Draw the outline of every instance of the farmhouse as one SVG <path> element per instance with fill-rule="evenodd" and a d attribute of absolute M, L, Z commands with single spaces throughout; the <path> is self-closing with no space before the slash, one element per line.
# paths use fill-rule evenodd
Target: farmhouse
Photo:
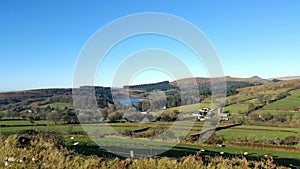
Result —
<path fill-rule="evenodd" d="M 143 115 L 147 115 L 149 113 L 146 111 L 142 112 L 139 112 Z"/>
<path fill-rule="evenodd" d="M 203 108 L 201 109 L 197 112 L 193 113 L 192 116 L 197 117 L 198 120 L 200 121 L 204 121 L 208 119 L 210 119 L 216 114 L 221 119 L 219 120 L 228 121 L 229 119 L 229 115 L 231 114 L 227 113 L 223 113 L 223 108 L 214 109 L 208 108 Z"/>
<path fill-rule="evenodd" d="M 199 109 L 199 111 L 192 114 L 192 116 L 197 117 L 198 120 L 201 121 L 205 121 L 206 119 L 210 119 L 212 114 L 213 109 L 209 108 L 201 108 L 203 109 Z"/>
<path fill-rule="evenodd" d="M 229 113 L 223 113 L 219 114 L 219 116 L 220 120 L 227 121 L 229 120 Z"/>

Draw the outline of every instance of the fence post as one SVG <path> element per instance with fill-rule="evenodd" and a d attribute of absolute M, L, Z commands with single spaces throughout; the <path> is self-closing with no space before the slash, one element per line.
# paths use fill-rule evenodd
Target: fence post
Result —
<path fill-rule="evenodd" d="M 132 149 L 130 152 L 130 157 L 133 158 L 134 158 L 134 151 Z"/>

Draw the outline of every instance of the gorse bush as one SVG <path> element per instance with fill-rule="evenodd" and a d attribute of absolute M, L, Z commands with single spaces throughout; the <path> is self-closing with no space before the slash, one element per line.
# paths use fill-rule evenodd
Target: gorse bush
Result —
<path fill-rule="evenodd" d="M 100 159 L 95 157 L 91 157 L 85 158 L 81 156 L 75 154 L 71 151 L 69 151 L 65 148 L 61 146 L 58 147 L 56 143 L 50 142 L 45 141 L 42 137 L 36 138 L 32 138 L 29 145 L 25 147 L 20 147 L 20 143 L 19 140 L 20 136 L 14 135 L 8 137 L 5 141 L 1 143 L 0 154 L 1 161 L 4 161 L 0 164 L 0 168 L 10 168 L 19 169 L 23 168 L 25 169 L 30 168 L 34 169 L 35 168 L 95 168 L 99 167 L 99 163 Z"/>
<path fill-rule="evenodd" d="M 229 158 L 217 157 L 213 158 L 207 155 L 202 154 L 199 152 L 195 155 L 186 156 L 179 159 L 162 158 L 158 159 L 151 158 L 135 159 L 124 159 L 122 160 L 118 158 L 110 159 L 104 159 L 94 156 L 85 156 L 79 155 L 61 146 L 57 146 L 54 142 L 48 142 L 42 137 L 31 137 L 28 146 L 19 147 L 19 139 L 21 136 L 17 135 L 13 135 L 4 140 L 1 141 L 0 150 L 0 160 L 1 158 L 0 168 L 27 169 L 55 168 L 58 169 L 96 169 L 100 168 L 131 169 L 164 169 L 169 168 L 184 169 L 225 168 L 223 169 L 244 168 L 285 168 L 276 166 L 271 158 L 267 158 L 257 162 L 249 161 L 244 158 Z"/>
<path fill-rule="evenodd" d="M 213 133 L 205 142 L 205 143 L 210 144 L 221 144 L 225 141 L 224 140 L 223 136 L 219 135 L 215 133 Z"/>

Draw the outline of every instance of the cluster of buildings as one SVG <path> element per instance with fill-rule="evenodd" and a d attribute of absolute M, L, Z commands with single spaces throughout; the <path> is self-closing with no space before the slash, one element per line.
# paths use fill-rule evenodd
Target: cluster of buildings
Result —
<path fill-rule="evenodd" d="M 199 111 L 192 114 L 192 116 L 196 117 L 199 121 L 205 121 L 209 119 L 210 119 L 216 115 L 218 115 L 218 117 L 219 117 L 221 121 L 228 121 L 229 119 L 229 115 L 231 114 L 227 113 L 223 113 L 223 108 L 212 109 L 210 108 L 201 108 L 203 109 L 199 109 Z"/>

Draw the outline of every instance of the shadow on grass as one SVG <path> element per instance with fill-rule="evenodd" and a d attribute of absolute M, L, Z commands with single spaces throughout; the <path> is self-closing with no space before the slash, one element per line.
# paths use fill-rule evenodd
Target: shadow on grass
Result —
<path fill-rule="evenodd" d="M 104 149 L 99 150 L 99 146 L 69 146 L 68 148 L 75 151 L 77 153 L 84 155 L 96 155 L 103 158 L 107 159 L 111 159 L 117 157 L 121 159 L 125 159 L 125 157 L 109 152 Z M 197 153 L 196 152 L 200 151 L 199 148 L 188 148 L 176 146 L 175 147 L 159 155 L 153 157 L 156 158 L 166 157 L 173 158 L 180 158 L 184 156 L 194 155 Z M 221 155 L 220 152 L 214 151 L 205 150 L 205 151 L 200 153 L 201 156 L 205 156 L 207 155 L 213 158 L 213 157 L 217 157 L 221 156 L 225 158 L 241 158 L 245 157 L 247 160 L 256 161 L 261 161 L 266 159 L 262 156 L 258 156 L 254 154 L 249 154 L 246 156 L 228 153 L 225 153 Z M 290 167 L 292 165 L 296 166 L 300 164 L 300 160 L 298 159 L 284 158 L 273 157 L 274 162 L 278 165 Z M 129 152 L 125 154 L 129 155 L 130 149 L 126 149 L 122 148 L 122 152 Z M 141 149 L 141 152 L 146 151 Z"/>

